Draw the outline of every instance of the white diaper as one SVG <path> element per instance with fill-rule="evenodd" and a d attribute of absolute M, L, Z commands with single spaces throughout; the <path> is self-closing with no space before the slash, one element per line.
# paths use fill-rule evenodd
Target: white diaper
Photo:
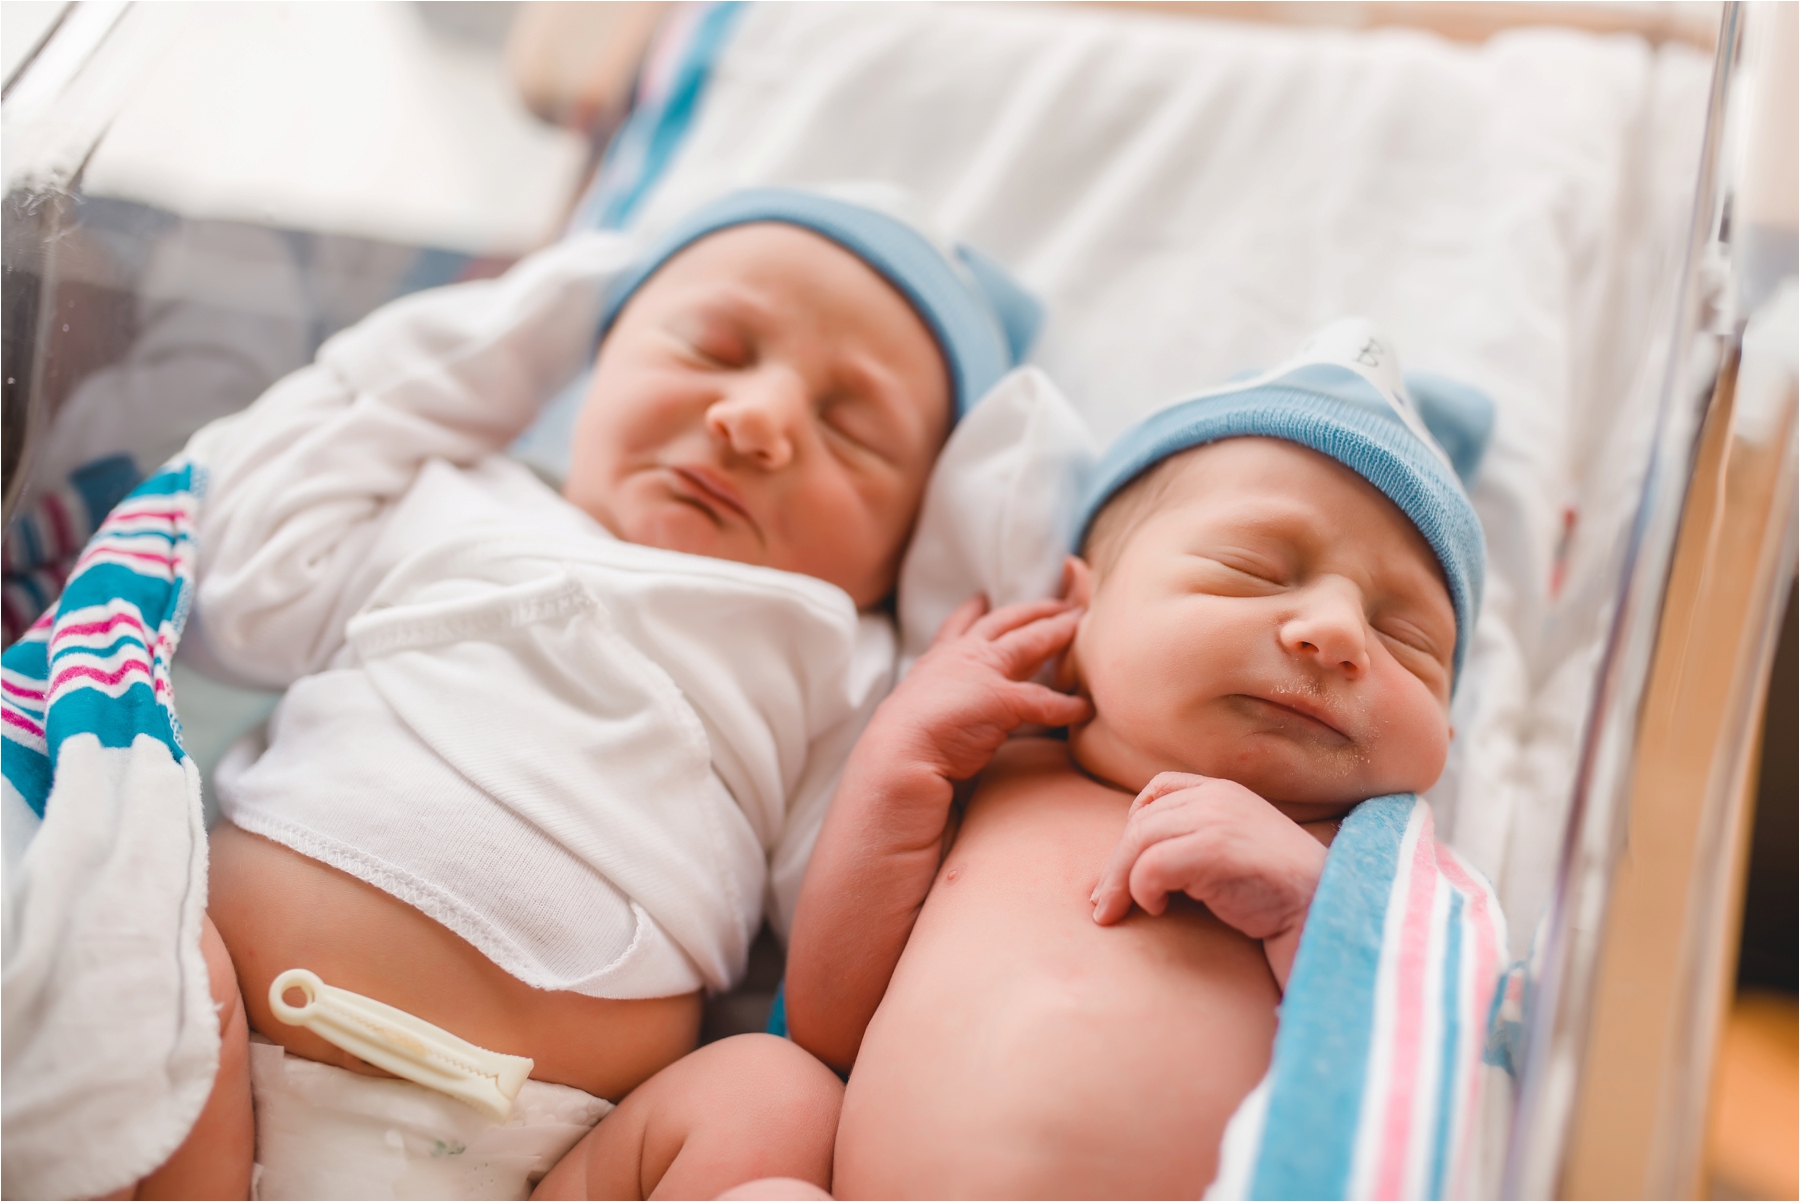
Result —
<path fill-rule="evenodd" d="M 462 1101 L 407 1080 L 378 1078 L 289 1055 L 281 1047 L 253 1034 L 249 1051 L 256 1122 L 256 1164 L 253 1197 L 265 1199 L 522 1199 L 579 1139 L 613 1108 L 613 1103 L 567 1086 L 527 1079 L 517 1094 L 509 1120 L 498 1123 Z"/>

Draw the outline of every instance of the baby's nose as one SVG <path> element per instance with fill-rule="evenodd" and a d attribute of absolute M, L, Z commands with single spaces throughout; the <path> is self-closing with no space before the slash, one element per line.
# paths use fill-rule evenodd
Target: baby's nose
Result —
<path fill-rule="evenodd" d="M 727 444 L 734 453 L 769 471 L 781 470 L 793 459 L 796 424 L 806 412 L 805 390 L 783 372 L 773 371 L 747 376 L 708 409 L 706 419 L 709 430 Z"/>
<path fill-rule="evenodd" d="M 1289 652 L 1313 661 L 1320 667 L 1355 678 L 1366 672 L 1369 666 L 1367 626 L 1358 590 L 1348 581 L 1319 581 L 1302 592 L 1300 609 L 1281 624 L 1281 641 Z"/>

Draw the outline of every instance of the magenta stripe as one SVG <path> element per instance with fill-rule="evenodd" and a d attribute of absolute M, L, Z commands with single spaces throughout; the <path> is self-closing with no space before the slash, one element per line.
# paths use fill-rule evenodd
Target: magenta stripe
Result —
<path fill-rule="evenodd" d="M 1498 947 L 1495 925 L 1489 912 L 1488 890 L 1468 874 L 1453 852 L 1448 849 L 1439 858 L 1440 865 L 1450 883 L 1469 898 L 1469 922 L 1475 926 L 1474 987 L 1471 993 L 1471 1037 L 1476 1040 L 1478 1049 L 1485 1045 L 1486 1031 L 1485 1026 L 1497 980 Z M 1463 1122 L 1469 1121 L 1477 1111 L 1482 1074 L 1477 1063 L 1468 1074 Z M 1458 1131 L 1457 1181 L 1465 1180 L 1466 1162 L 1473 1141 Z"/>
<path fill-rule="evenodd" d="M 185 510 L 134 510 L 123 512 L 115 512 L 106 519 L 101 528 L 102 533 L 109 527 L 131 520 L 152 519 L 171 521 L 178 521 L 189 517 Z"/>
<path fill-rule="evenodd" d="M 82 557 L 81 567 L 102 555 L 113 555 L 132 558 L 171 566 L 176 562 L 173 556 L 149 552 L 128 550 L 107 546 L 97 541 Z"/>
<path fill-rule="evenodd" d="M 6 691 L 27 699 L 42 702 L 45 696 L 44 692 L 31 690 L 16 684 L 9 680 L 0 679 L 0 687 Z"/>
<path fill-rule="evenodd" d="M 115 671 L 110 673 L 88 665 L 75 665 L 60 671 L 51 683 L 50 690 L 53 694 L 60 691 L 65 682 L 77 677 L 86 677 L 107 685 L 117 684 L 126 676 L 133 672 L 142 672 L 147 678 L 151 675 L 149 665 L 141 660 L 131 660 L 124 663 Z"/>
<path fill-rule="evenodd" d="M 0 707 L 0 718 L 6 722 L 21 728 L 40 739 L 44 737 L 44 729 L 9 707 Z"/>
<path fill-rule="evenodd" d="M 105 633 L 110 631 L 121 622 L 128 623 L 148 638 L 148 631 L 141 619 L 132 613 L 121 611 L 113 614 L 105 619 L 68 626 L 57 632 L 58 641 L 69 637 Z"/>
<path fill-rule="evenodd" d="M 1420 824 L 1413 853 L 1395 982 L 1395 1010 L 1390 1024 L 1395 1033 L 1381 1156 L 1371 1197 L 1393 1199 L 1403 1197 L 1405 1171 L 1424 1027 L 1426 968 L 1429 955 L 1430 919 L 1436 882 L 1431 819 L 1427 809 Z"/>

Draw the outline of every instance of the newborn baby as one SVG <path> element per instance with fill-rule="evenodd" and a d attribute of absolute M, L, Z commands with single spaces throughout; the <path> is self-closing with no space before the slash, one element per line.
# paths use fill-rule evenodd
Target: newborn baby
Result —
<path fill-rule="evenodd" d="M 237 751 L 218 773 L 224 819 L 212 833 L 209 914 L 230 956 L 251 1028 L 295 1056 L 360 1072 L 380 1071 L 325 1029 L 278 1020 L 270 984 L 291 968 L 407 1013 L 481 1053 L 530 1058 L 530 1077 L 616 1100 L 696 1045 L 703 989 L 725 990 L 739 976 L 769 893 L 780 925 L 842 759 L 887 681 L 894 649 L 887 600 L 934 461 L 954 420 L 1014 362 L 1023 298 L 985 261 L 979 272 L 888 213 L 823 194 L 767 189 L 734 194 L 694 214 L 647 253 L 617 235 L 589 235 L 525 261 L 504 279 L 405 298 L 325 346 L 316 365 L 282 382 L 226 428 L 201 436 L 212 484 L 202 523 L 195 641 L 229 674 L 288 690 L 262 746 Z M 594 343 L 601 336 L 561 498 L 501 453 Z M 824 1177 L 830 1126 L 821 1148 L 762 1147 L 761 1170 Z M 196 1136 L 216 1120 L 242 1145 L 247 1118 L 217 1092 Z M 746 1089 L 782 1046 L 771 1040 L 748 1061 Z M 670 1164 L 619 1169 L 648 1190 Z M 729 1104 L 696 1119 L 749 1123 L 751 1111 Z M 244 1051 L 228 1029 L 223 1086 Z M 683 1130 L 691 1154 L 708 1150 L 704 1136 Z"/>
<path fill-rule="evenodd" d="M 1338 326 L 1300 364 L 1155 414 L 1109 450 L 1077 557 L 1067 563 L 1065 599 L 987 612 L 978 599 L 963 608 L 877 713 L 852 756 L 805 878 L 789 951 L 786 1010 L 792 1039 L 849 1075 L 837 1137 L 833 1189 L 839 1197 L 1198 1197 L 1213 1178 L 1225 1122 L 1268 1068 L 1279 1003 L 1337 822 L 1362 799 L 1431 787 L 1446 762 L 1451 691 L 1478 608 L 1483 553 L 1479 525 L 1451 467 L 1401 393 L 1361 366 L 1388 353 L 1372 335 Z M 1026 724 L 1068 728 L 1068 738 L 1007 737 Z M 1031 679 L 1054 656 L 1057 690 Z"/>

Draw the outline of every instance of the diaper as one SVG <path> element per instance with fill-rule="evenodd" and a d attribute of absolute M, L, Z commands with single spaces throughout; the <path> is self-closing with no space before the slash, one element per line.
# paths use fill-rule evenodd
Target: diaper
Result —
<path fill-rule="evenodd" d="M 287 1054 L 282 1047 L 253 1034 L 249 1051 L 256 1125 L 256 1164 L 252 1196 L 264 1199 L 523 1199 L 550 1168 L 614 1107 L 612 1103 L 571 1087 L 533 1080 L 523 1081 L 506 1122 L 496 1121 L 464 1102 L 407 1080 L 377 1078 Z"/>

